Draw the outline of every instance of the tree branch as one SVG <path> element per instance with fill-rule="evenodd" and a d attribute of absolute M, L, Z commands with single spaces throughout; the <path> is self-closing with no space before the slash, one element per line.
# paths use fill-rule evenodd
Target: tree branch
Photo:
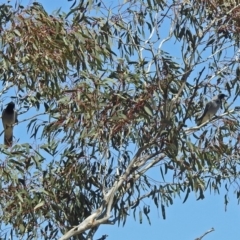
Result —
<path fill-rule="evenodd" d="M 203 237 L 209 233 L 214 231 L 214 228 L 212 228 L 206 232 L 200 237 L 195 239 L 196 240 L 202 240 Z"/>
<path fill-rule="evenodd" d="M 148 147 L 149 143 L 139 149 L 133 158 L 131 162 L 127 168 L 125 172 L 119 179 L 114 182 L 113 186 L 106 195 L 103 191 L 104 198 L 101 207 L 98 208 L 93 214 L 88 217 L 81 223 L 77 226 L 73 228 L 61 237 L 59 240 L 66 240 L 73 236 L 77 235 L 91 228 L 93 228 L 99 226 L 99 225 L 104 223 L 110 218 L 110 214 L 112 207 L 114 196 L 117 190 L 121 187 L 123 183 L 128 177 L 130 175 L 135 163 L 139 160 L 139 158 L 144 150 Z M 104 216 L 101 216 L 104 211 L 105 208 L 106 210 Z"/>
<path fill-rule="evenodd" d="M 227 111 L 220 115 L 215 117 L 214 118 L 207 121 L 198 126 L 193 127 L 184 129 L 184 132 L 187 134 L 189 134 L 200 129 L 202 127 L 206 125 L 210 122 L 214 122 L 220 118 L 222 118 L 222 117 L 232 113 L 236 111 L 236 109 L 234 109 Z"/>

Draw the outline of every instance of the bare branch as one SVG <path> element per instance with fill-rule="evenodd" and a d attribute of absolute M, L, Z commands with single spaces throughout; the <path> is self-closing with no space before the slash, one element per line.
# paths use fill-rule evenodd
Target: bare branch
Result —
<path fill-rule="evenodd" d="M 209 233 L 214 231 L 214 228 L 212 228 L 206 232 L 200 237 L 195 239 L 196 240 L 202 240 L 204 236 L 205 236 Z"/>

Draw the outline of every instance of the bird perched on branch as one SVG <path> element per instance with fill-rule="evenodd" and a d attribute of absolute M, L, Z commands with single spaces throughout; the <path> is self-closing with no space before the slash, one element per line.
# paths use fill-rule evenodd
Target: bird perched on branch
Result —
<path fill-rule="evenodd" d="M 12 146 L 13 138 L 13 130 L 14 124 L 18 122 L 17 117 L 17 113 L 14 108 L 15 108 L 15 104 L 12 102 L 11 101 L 3 111 L 2 114 L 2 120 L 4 131 L 4 144 L 8 146 Z"/>
<path fill-rule="evenodd" d="M 221 94 L 218 95 L 212 98 L 212 100 L 207 103 L 204 110 L 203 114 L 198 118 L 196 120 L 197 125 L 200 125 L 209 120 L 215 115 L 221 106 L 222 104 L 222 99 L 223 101 L 224 97 L 227 97 L 227 95 L 221 93 Z"/>

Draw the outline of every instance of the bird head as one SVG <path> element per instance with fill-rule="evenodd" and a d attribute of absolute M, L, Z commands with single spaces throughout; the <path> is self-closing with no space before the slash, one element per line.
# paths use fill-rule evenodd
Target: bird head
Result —
<path fill-rule="evenodd" d="M 223 101 L 224 97 L 227 97 L 227 95 L 221 93 L 221 94 L 218 95 L 218 97 L 221 101 L 222 99 Z"/>
<path fill-rule="evenodd" d="M 15 108 L 15 104 L 12 102 L 11 102 L 7 105 L 6 109 L 9 110 L 13 110 Z"/>

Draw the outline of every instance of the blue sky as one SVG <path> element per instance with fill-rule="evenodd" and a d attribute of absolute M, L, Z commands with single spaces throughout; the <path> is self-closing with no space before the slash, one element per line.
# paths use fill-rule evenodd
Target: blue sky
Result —
<path fill-rule="evenodd" d="M 182 240 L 192 240 L 200 236 L 213 227 L 215 231 L 210 233 L 202 239 L 207 240 L 221 240 L 223 239 L 240 240 L 240 229 L 238 225 L 240 222 L 240 208 L 234 195 L 230 194 L 229 203 L 227 207 L 227 211 L 225 211 L 224 199 L 224 195 L 211 194 L 206 191 L 204 200 L 195 201 L 197 197 L 192 192 L 187 201 L 183 204 L 184 194 L 182 199 L 176 198 L 173 205 L 166 208 L 166 220 L 162 220 L 161 210 L 156 208 L 151 198 L 144 200 L 144 203 L 151 206 L 151 211 L 150 215 L 151 223 L 151 227 L 143 214 L 143 223 L 140 225 L 137 214 L 136 222 L 133 217 L 131 212 L 124 227 L 115 225 L 111 226 L 102 225 L 97 232 L 94 239 L 100 238 L 102 235 L 107 234 L 108 236 L 107 240 L 134 240 L 132 239 L 143 240 L 147 239 L 156 240 L 160 239 L 167 240 L 171 240 L 175 239 Z M 50 14 L 53 11 L 61 7 L 63 11 L 67 11 L 72 4 L 73 3 L 66 0 L 38 0 Z M 21 136 L 21 142 L 28 140 L 27 136 L 22 136 L 21 131 L 22 127 L 16 126 L 16 130 L 15 135 Z M 25 0 L 21 0 L 20 3 L 25 6 L 34 1 Z M 11 0 L 10 2 L 15 4 L 15 0 Z M 6 1 L 0 0 L 0 2 L 8 2 Z M 221 192 L 225 193 L 224 188 Z M 169 48 L 169 52 L 173 51 Z"/>

